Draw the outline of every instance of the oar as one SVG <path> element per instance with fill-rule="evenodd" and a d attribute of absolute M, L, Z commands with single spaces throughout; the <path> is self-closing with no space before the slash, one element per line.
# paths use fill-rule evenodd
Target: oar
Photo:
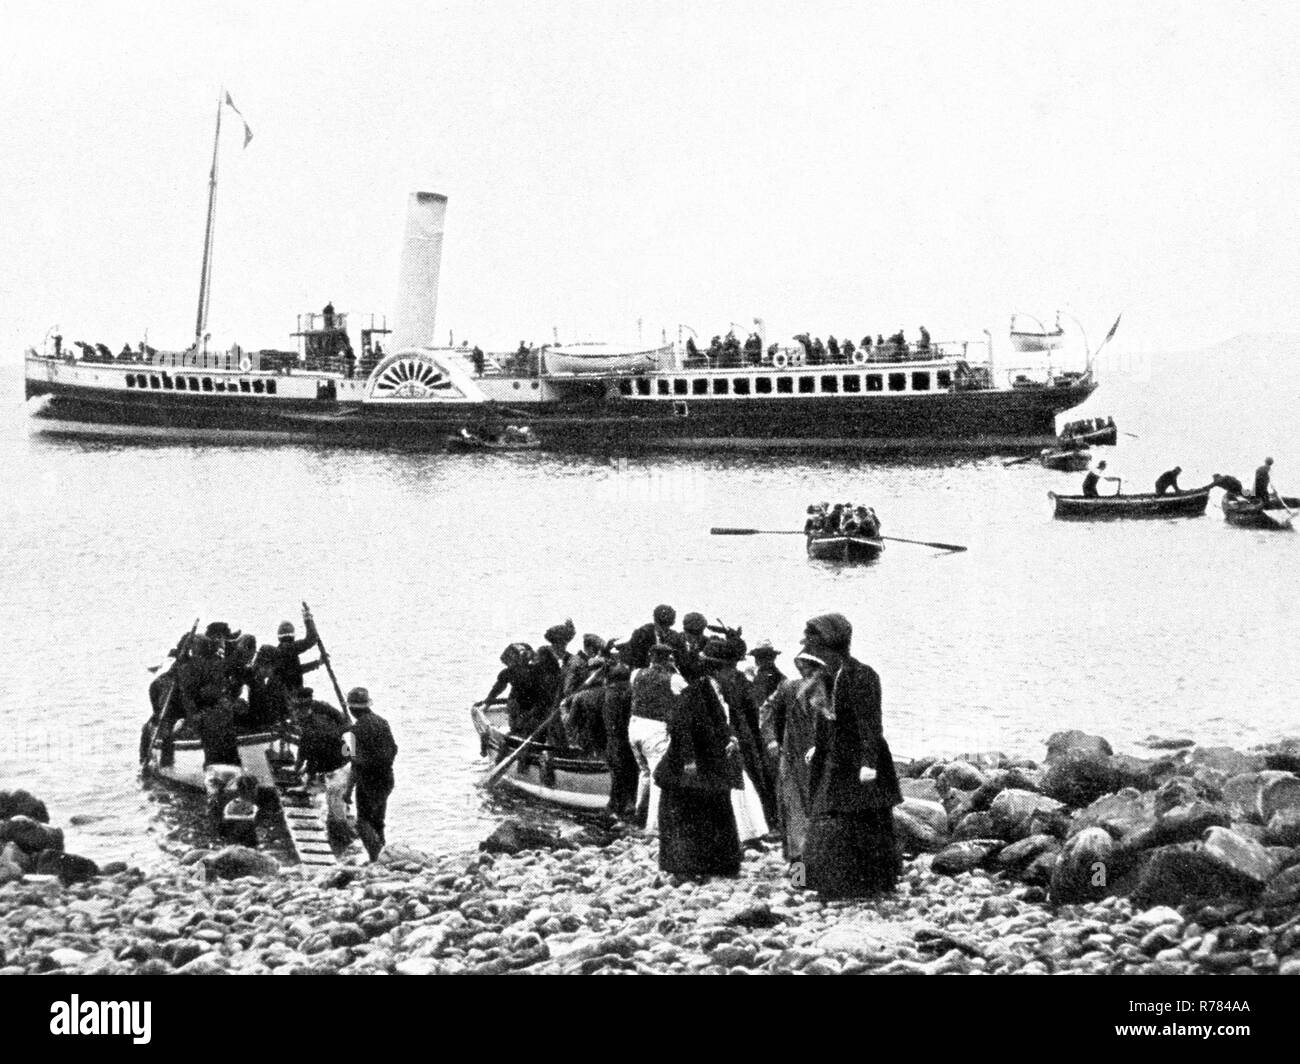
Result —
<path fill-rule="evenodd" d="M 1293 521 L 1296 515 L 1287 505 L 1283 494 L 1274 487 L 1273 490 L 1278 502 L 1287 515 L 1286 520 L 1269 514 L 1266 501 L 1261 508 L 1261 513 L 1264 517 L 1280 527 L 1284 528 L 1291 527 Z"/>
<path fill-rule="evenodd" d="M 165 698 L 147 748 L 151 752 L 164 723 L 168 716 L 173 696 L 179 686 L 180 680 L 180 666 L 196 632 L 199 620 L 197 617 L 191 629 L 178 645 L 174 668 L 175 672 L 172 683 Z"/>
<path fill-rule="evenodd" d="M 346 702 L 332 667 L 329 655 L 317 631 L 317 644 L 320 651 L 321 659 L 325 665 L 344 715 L 345 720 L 352 720 L 351 715 L 347 708 Z M 302 604 L 305 616 L 311 616 L 311 612 L 305 600 Z"/>
<path fill-rule="evenodd" d="M 785 530 L 766 530 L 751 528 L 739 528 L 715 527 L 710 529 L 710 535 L 758 535 L 762 534 L 785 535 L 806 535 L 803 531 Z M 891 536 L 880 535 L 876 537 L 880 539 L 926 546 L 934 548 L 956 552 L 962 552 L 968 550 L 966 546 L 932 541 L 923 541 Z"/>
<path fill-rule="evenodd" d="M 479 781 L 478 786 L 489 790 L 504 773 L 554 720 L 561 710 L 558 703 L 533 733 L 526 739 L 507 757 L 497 764 L 491 772 Z"/>
<path fill-rule="evenodd" d="M 931 541 L 924 541 L 881 535 L 877 538 L 893 541 L 925 546 L 953 552 L 963 552 L 968 550 L 967 546 Z"/>
<path fill-rule="evenodd" d="M 1032 461 L 1039 457 L 1037 454 L 1032 454 L 1027 456 L 1003 462 L 1004 468 L 1007 468 Z"/>

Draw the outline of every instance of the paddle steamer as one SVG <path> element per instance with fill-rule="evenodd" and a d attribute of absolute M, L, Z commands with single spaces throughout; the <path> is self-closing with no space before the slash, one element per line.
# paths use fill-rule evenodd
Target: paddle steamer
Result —
<path fill-rule="evenodd" d="M 418 191 L 410 196 L 394 329 L 372 315 L 360 323 L 354 348 L 347 315 L 333 310 L 298 317 L 296 351 L 208 350 L 207 323 L 216 166 L 215 147 L 195 340 L 184 352 L 158 352 L 142 343 L 115 356 L 107 345 L 78 342 L 81 358 L 58 342 L 25 352 L 25 387 L 35 424 L 47 431 L 138 436 L 181 436 L 209 441 L 316 440 L 352 445 L 401 445 L 440 449 L 463 428 L 501 418 L 530 424 L 545 447 L 627 452 L 643 449 L 853 449 L 902 452 L 1006 449 L 1051 444 L 1057 414 L 1082 402 L 1096 387 L 1089 372 L 1036 381 L 994 371 L 991 340 L 874 347 L 845 361 L 815 363 L 807 349 L 762 347 L 760 354 L 717 358 L 689 356 L 677 345 L 558 344 L 510 355 L 488 355 L 466 348 L 438 348 L 433 340 L 446 196 Z"/>

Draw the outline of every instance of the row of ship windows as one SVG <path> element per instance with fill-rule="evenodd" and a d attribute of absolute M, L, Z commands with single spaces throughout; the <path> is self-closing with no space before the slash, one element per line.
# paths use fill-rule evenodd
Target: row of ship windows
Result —
<path fill-rule="evenodd" d="M 276 394 L 277 386 L 274 380 L 219 380 L 215 381 L 210 377 L 156 375 L 140 373 L 136 374 L 128 373 L 125 378 L 127 388 L 140 388 L 200 392 L 238 392 L 254 394 Z"/>
<path fill-rule="evenodd" d="M 645 378 L 619 381 L 620 393 L 625 396 L 672 396 L 800 394 L 830 394 L 872 392 L 923 392 L 937 388 L 945 391 L 953 386 L 951 371 L 942 370 L 935 372 L 898 372 L 886 374 L 838 374 L 787 376 L 677 378 L 652 380 Z"/>

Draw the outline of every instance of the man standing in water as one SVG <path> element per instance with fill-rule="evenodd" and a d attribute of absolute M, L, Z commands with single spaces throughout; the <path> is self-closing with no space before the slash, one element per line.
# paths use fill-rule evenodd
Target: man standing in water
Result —
<path fill-rule="evenodd" d="M 357 830 L 372 862 L 377 859 L 385 844 L 385 822 L 387 801 L 394 787 L 393 765 L 398 749 L 387 721 L 373 712 L 371 699 L 366 688 L 358 687 L 351 690 L 347 697 L 347 706 L 355 721 L 353 725 L 354 747 L 352 766 L 356 789 Z"/>

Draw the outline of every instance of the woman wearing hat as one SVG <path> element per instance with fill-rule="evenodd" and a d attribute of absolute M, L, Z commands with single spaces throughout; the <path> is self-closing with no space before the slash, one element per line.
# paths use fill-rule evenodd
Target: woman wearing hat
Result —
<path fill-rule="evenodd" d="M 732 801 L 733 788 L 739 786 L 738 744 L 727 722 L 727 713 L 714 685 L 705 676 L 691 684 L 668 712 L 667 724 L 668 746 L 653 775 L 658 788 L 659 867 L 664 871 L 689 876 L 738 875 L 742 853 Z"/>
<path fill-rule="evenodd" d="M 806 653 L 817 661 L 799 696 L 815 722 L 815 746 L 809 757 L 810 822 L 804 852 L 807 886 L 828 899 L 860 897 L 892 889 L 902 869 L 893 830 L 893 807 L 903 801 L 892 757 L 881 726 L 881 684 L 875 671 L 849 655 L 853 627 L 843 615 L 831 613 L 808 620 L 803 641 Z"/>
<path fill-rule="evenodd" d="M 815 745 L 815 714 L 808 699 L 800 697 L 806 682 L 816 668 L 825 666 L 823 662 L 805 652 L 796 656 L 793 660 L 799 676 L 783 680 L 776 689 L 763 703 L 760 710 L 760 728 L 766 751 L 775 762 L 777 822 L 782 835 L 784 856 L 790 862 L 802 860 L 807 831 L 810 803 L 808 753 Z"/>

